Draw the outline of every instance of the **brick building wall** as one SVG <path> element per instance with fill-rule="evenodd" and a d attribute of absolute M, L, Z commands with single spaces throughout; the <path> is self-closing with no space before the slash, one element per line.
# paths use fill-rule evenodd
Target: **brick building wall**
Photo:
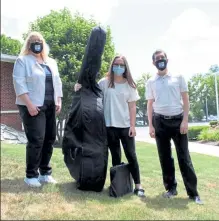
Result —
<path fill-rule="evenodd" d="M 15 104 L 15 100 L 16 96 L 14 91 L 12 75 L 15 58 L 17 57 L 5 55 L 1 55 L 1 86 L 0 90 L 1 94 L 1 103 L 0 101 L 1 106 L 1 110 L 0 115 L 1 119 L 1 123 L 19 130 L 22 130 L 22 125 L 21 118 L 20 118 L 17 106 Z"/>
<path fill-rule="evenodd" d="M 18 113 L 10 113 L 6 114 L 4 113 L 2 114 L 1 115 L 1 124 L 4 124 L 17 130 L 22 131 L 22 124 L 20 116 Z"/>

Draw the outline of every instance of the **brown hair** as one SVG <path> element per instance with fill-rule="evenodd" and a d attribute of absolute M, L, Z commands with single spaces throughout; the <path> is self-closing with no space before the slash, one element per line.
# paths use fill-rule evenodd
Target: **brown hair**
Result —
<path fill-rule="evenodd" d="M 158 53 L 163 53 L 167 59 L 167 55 L 165 51 L 161 49 L 158 49 L 153 53 L 152 58 L 153 62 L 155 59 L 155 55 L 160 54 Z"/>
<path fill-rule="evenodd" d="M 136 88 L 136 84 L 133 79 L 131 74 L 129 66 L 126 58 L 122 55 L 118 55 L 114 57 L 111 63 L 107 76 L 109 79 L 109 87 L 113 88 L 115 87 L 114 82 L 114 74 L 112 68 L 113 70 L 113 66 L 114 62 L 117 58 L 121 58 L 124 62 L 125 66 L 125 71 L 123 75 L 123 77 L 127 79 L 128 84 L 133 88 L 135 89 Z"/>

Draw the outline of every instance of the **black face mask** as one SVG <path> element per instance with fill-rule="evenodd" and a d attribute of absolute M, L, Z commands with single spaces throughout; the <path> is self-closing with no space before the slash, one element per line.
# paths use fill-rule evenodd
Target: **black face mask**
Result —
<path fill-rule="evenodd" d="M 157 61 L 156 60 L 155 64 L 158 70 L 162 71 L 166 69 L 167 65 L 167 60 L 166 59 L 162 59 Z"/>
<path fill-rule="evenodd" d="M 33 53 L 38 54 L 42 52 L 43 48 L 43 43 L 39 42 L 35 42 L 30 44 L 30 49 Z"/>

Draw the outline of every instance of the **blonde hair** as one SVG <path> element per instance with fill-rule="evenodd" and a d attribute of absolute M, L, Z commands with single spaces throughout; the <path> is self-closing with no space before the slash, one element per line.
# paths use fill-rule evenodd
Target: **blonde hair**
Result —
<path fill-rule="evenodd" d="M 49 46 L 47 45 L 45 40 L 41 33 L 35 31 L 30 33 L 29 34 L 27 38 L 26 38 L 21 50 L 20 55 L 26 55 L 30 53 L 30 44 L 32 39 L 35 38 L 40 39 L 38 40 L 42 41 L 43 45 L 43 49 L 41 53 L 39 54 L 41 55 L 43 60 L 45 61 L 48 57 L 49 51 Z"/>
<path fill-rule="evenodd" d="M 126 58 L 124 58 L 126 57 L 122 55 L 118 55 L 114 57 L 112 61 L 110 66 L 109 71 L 107 74 L 107 76 L 109 80 L 109 87 L 113 88 L 115 87 L 114 82 L 114 78 L 113 67 L 114 61 L 118 58 L 122 59 L 124 61 L 125 67 L 125 71 L 123 75 L 123 77 L 127 79 L 128 84 L 133 88 L 135 89 L 136 88 L 136 84 L 133 79 L 131 74 L 129 66 Z"/>

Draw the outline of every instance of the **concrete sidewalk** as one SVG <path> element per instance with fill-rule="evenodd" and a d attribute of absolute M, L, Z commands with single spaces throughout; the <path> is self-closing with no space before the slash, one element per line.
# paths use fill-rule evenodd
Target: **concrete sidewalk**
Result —
<path fill-rule="evenodd" d="M 192 152 L 208 155 L 213 156 L 219 157 L 219 146 L 215 146 L 211 145 L 197 143 L 193 142 L 189 142 L 189 151 Z M 136 136 L 135 140 L 149 143 L 156 144 L 156 143 L 155 139 L 147 137 L 144 137 L 146 138 Z M 171 142 L 173 147 L 175 148 L 173 142 Z"/>

